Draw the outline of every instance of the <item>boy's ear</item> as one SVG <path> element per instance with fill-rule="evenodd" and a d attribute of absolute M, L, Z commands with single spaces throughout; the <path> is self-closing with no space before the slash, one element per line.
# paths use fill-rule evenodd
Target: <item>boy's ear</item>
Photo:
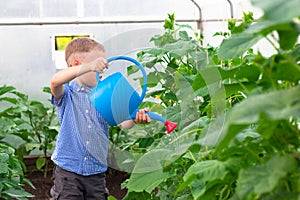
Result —
<path fill-rule="evenodd" d="M 76 66 L 81 65 L 81 60 L 77 58 L 74 58 L 71 63 L 70 66 L 73 67 L 71 66 Z"/>

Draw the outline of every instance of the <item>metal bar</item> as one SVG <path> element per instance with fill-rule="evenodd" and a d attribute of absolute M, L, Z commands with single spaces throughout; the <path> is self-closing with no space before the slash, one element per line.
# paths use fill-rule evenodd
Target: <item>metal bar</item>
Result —
<path fill-rule="evenodd" d="M 199 7 L 199 3 L 198 5 L 194 0 L 191 0 L 198 9 L 199 13 L 199 20 L 197 22 L 197 26 L 200 31 L 201 36 L 203 34 L 203 30 L 204 30 L 202 22 L 203 22 L 202 17 L 202 10 L 200 6 Z"/>
<path fill-rule="evenodd" d="M 233 19 L 234 17 L 233 9 L 233 5 L 231 1 L 229 0 L 226 1 L 229 3 L 230 7 L 231 18 Z"/>
<path fill-rule="evenodd" d="M 0 26 L 18 26 L 37 25 L 70 25 L 91 24 L 121 24 L 142 23 L 161 23 L 165 21 L 163 20 L 89 20 L 85 21 L 81 20 L 66 20 L 64 21 L 23 21 L 25 22 L 19 21 L 10 21 L 6 22 L 4 21 L 0 21 Z M 205 20 L 201 19 L 201 23 L 208 22 L 221 22 L 229 20 L 230 19 L 207 19 Z M 199 23 L 199 19 L 179 19 L 175 21 L 178 22 L 194 22 Z M 239 21 L 242 19 L 236 19 Z"/>

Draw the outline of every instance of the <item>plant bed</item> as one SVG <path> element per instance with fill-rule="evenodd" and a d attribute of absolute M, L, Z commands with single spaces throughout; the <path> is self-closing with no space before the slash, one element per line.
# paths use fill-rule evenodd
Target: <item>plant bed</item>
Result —
<path fill-rule="evenodd" d="M 38 156 L 26 156 L 23 161 L 26 166 L 27 170 L 25 177 L 29 179 L 36 188 L 34 189 L 27 185 L 24 185 L 24 190 L 36 196 L 31 200 L 40 200 L 51 199 L 50 192 L 50 190 L 53 185 L 52 170 L 54 165 L 49 156 L 47 159 L 49 159 L 49 170 L 46 177 L 44 177 L 44 173 L 42 171 L 38 171 L 36 168 L 36 160 L 40 157 Z M 127 191 L 121 189 L 121 183 L 129 177 L 128 173 L 123 172 L 110 168 L 107 170 L 106 183 L 108 189 L 110 193 L 110 195 L 114 196 L 116 199 L 121 200 L 125 195 Z"/>

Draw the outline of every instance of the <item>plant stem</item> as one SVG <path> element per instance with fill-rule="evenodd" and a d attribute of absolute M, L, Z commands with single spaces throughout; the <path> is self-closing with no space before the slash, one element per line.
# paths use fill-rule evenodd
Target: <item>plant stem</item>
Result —
<path fill-rule="evenodd" d="M 270 38 L 267 36 L 265 38 L 273 47 L 277 52 L 278 54 L 280 51 L 280 49 L 276 47 L 277 46 L 273 43 L 275 42 L 272 42 Z"/>

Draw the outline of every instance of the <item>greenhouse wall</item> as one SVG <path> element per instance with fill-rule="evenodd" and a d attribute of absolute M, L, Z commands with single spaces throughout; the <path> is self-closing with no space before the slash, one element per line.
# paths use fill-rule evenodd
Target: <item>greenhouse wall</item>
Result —
<path fill-rule="evenodd" d="M 50 78 L 58 69 L 57 63 L 53 54 L 53 38 L 55 35 L 68 34 L 89 34 L 97 40 L 103 43 L 107 51 L 107 57 L 120 54 L 134 56 L 136 52 L 152 45 L 149 40 L 153 35 L 162 33 L 163 29 L 163 22 L 168 13 L 175 13 L 176 19 L 178 23 L 191 25 L 197 33 L 201 31 L 204 35 L 204 45 L 211 45 L 215 46 L 220 44 L 222 37 L 213 37 L 213 34 L 218 31 L 227 31 L 227 20 L 231 18 L 237 19 L 241 19 L 243 12 L 254 11 L 254 18 L 261 17 L 261 11 L 253 8 L 248 0 L 213 0 L 209 1 L 201 0 L 196 1 L 186 0 L 155 0 L 149 1 L 127 0 L 33 0 L 9 0 L 11 1 L 1 0 L 0 3 L 1 10 L 0 15 L 0 42 L 1 46 L 0 50 L 1 56 L 0 62 L 1 66 L 0 71 L 0 85 L 13 85 L 19 90 L 28 94 L 32 97 L 44 100 L 44 95 L 41 89 L 45 86 L 49 86 Z M 199 30 L 198 20 L 201 20 L 203 29 Z"/>

